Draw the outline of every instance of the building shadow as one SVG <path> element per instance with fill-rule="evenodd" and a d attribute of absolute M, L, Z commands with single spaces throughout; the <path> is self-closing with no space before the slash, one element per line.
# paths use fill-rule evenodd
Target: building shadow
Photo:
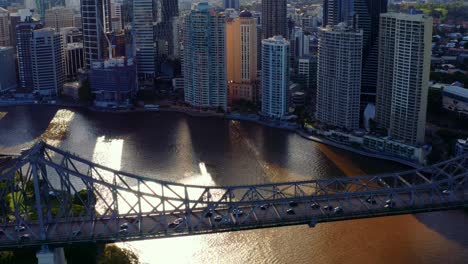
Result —
<path fill-rule="evenodd" d="M 12 152 L 19 152 L 21 148 L 26 148 L 34 144 L 35 140 L 39 138 L 46 130 L 57 112 L 58 108 L 54 106 L 34 105 L 28 106 L 12 106 L 0 108 L 0 112 L 5 112 L 6 114 L 0 121 L 0 148 L 9 150 Z"/>
<path fill-rule="evenodd" d="M 423 213 L 414 215 L 416 219 L 429 228 L 433 230 L 446 238 L 455 242 L 461 245 L 466 248 L 468 245 L 468 210 L 466 209 L 464 210 L 457 210 Z"/>

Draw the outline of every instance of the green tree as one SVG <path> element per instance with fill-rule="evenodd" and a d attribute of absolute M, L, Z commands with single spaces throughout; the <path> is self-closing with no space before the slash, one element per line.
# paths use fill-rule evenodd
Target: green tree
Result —
<path fill-rule="evenodd" d="M 109 245 L 107 246 L 106 246 L 102 254 L 99 258 L 98 260 L 98 264 L 139 264 L 139 260 L 137 255 L 133 252 L 127 249 L 120 248 L 114 245 Z"/>
<path fill-rule="evenodd" d="M 96 197 L 93 192 L 88 195 L 88 191 L 86 189 L 82 189 L 74 194 L 73 201 L 73 203 L 78 205 L 82 205 L 84 206 L 88 204 L 88 199 L 91 198 L 92 201 L 96 201 Z M 89 197 L 90 195 L 91 197 Z"/>

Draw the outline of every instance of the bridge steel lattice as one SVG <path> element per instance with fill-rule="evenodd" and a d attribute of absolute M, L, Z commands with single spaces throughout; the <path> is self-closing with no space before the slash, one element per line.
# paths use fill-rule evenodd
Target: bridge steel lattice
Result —
<path fill-rule="evenodd" d="M 60 245 L 72 243 L 128 241 L 281 226 L 307 224 L 312 227 L 318 223 L 372 217 L 443 210 L 466 208 L 468 204 L 468 156 L 462 156 L 434 165 L 408 171 L 381 175 L 313 180 L 308 181 L 225 187 L 187 185 L 157 180 L 110 169 L 44 143 L 40 142 L 0 168 L 0 248 Z"/>

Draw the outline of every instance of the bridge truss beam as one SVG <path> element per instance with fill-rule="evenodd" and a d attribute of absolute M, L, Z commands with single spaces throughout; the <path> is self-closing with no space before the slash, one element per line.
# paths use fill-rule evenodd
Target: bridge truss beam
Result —
<path fill-rule="evenodd" d="M 0 233 L 0 247 L 47 245 L 96 241 L 108 242 L 137 240 L 153 238 L 200 234 L 289 225 L 306 224 L 313 227 L 316 223 L 361 218 L 462 208 L 468 206 L 468 183 L 467 156 L 458 157 L 438 164 L 404 172 L 370 176 L 313 180 L 307 181 L 224 187 L 187 185 L 153 179 L 111 169 L 41 142 L 0 168 Z"/>

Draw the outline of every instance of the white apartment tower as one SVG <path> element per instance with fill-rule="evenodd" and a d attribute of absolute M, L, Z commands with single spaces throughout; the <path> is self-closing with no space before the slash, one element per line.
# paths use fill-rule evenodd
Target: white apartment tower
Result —
<path fill-rule="evenodd" d="M 376 107 L 376 117 L 379 125 L 388 130 L 388 135 L 395 140 L 414 145 L 424 143 L 427 102 L 431 52 L 432 18 L 422 14 L 387 13 L 381 15 L 380 22 L 378 79 Z"/>
<path fill-rule="evenodd" d="M 289 64 L 290 44 L 283 36 L 275 36 L 262 41 L 262 106 L 261 110 L 263 114 L 271 118 L 280 118 L 286 115 L 288 111 L 289 93 Z"/>
<path fill-rule="evenodd" d="M 227 105 L 226 57 L 225 44 L 225 19 L 224 15 L 213 8 L 207 3 L 202 2 L 194 5 L 189 15 L 185 17 L 183 66 L 185 101 L 194 107 L 221 108 L 226 109 Z"/>
<path fill-rule="evenodd" d="M 65 79 L 64 60 L 62 45 L 62 36 L 52 28 L 45 28 L 43 29 L 34 30 L 32 37 L 31 47 L 32 67 L 32 72 L 34 92 L 46 97 L 55 97 L 61 90 Z"/>
<path fill-rule="evenodd" d="M 329 26 L 319 29 L 319 42 L 318 55 L 317 78 L 317 95 L 316 116 L 319 121 L 325 124 L 350 130 L 359 129 L 361 78 L 362 49 L 363 35 L 362 30 L 356 30 L 348 27 L 343 23 L 336 26 Z"/>

